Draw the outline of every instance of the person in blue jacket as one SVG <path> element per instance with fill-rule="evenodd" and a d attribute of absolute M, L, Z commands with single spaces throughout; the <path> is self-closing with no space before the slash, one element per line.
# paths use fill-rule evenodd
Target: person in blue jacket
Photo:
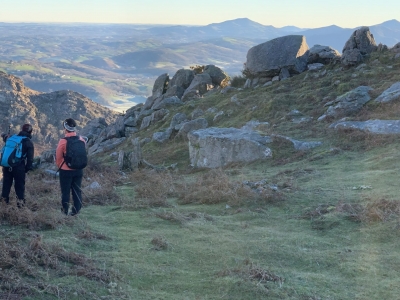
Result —
<path fill-rule="evenodd" d="M 18 136 L 22 136 L 27 137 L 22 140 L 22 154 L 23 160 L 21 160 L 20 164 L 12 168 L 8 167 L 2 167 L 3 181 L 1 199 L 8 204 L 9 202 L 9 196 L 13 182 L 14 182 L 14 186 L 15 192 L 17 196 L 17 203 L 18 207 L 22 207 L 25 203 L 25 185 L 26 173 L 33 169 L 32 165 L 34 156 L 34 146 L 31 140 L 32 136 L 32 132 L 33 128 L 30 124 L 23 124 Z M 3 141 L 5 142 L 9 136 L 5 134 L 2 134 Z"/>

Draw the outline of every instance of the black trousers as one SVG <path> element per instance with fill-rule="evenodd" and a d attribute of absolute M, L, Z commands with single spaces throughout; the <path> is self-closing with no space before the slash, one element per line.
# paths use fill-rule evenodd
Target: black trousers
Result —
<path fill-rule="evenodd" d="M 71 213 L 76 215 L 80 210 L 82 206 L 81 187 L 82 180 L 83 174 L 83 170 L 63 170 L 61 169 L 59 173 L 60 184 L 62 196 L 62 200 L 61 202 L 63 210 L 67 215 L 69 206 L 70 199 L 70 195 L 72 192 L 73 205 Z"/>
<path fill-rule="evenodd" d="M 14 187 L 16 195 L 19 200 L 25 200 L 25 181 L 26 175 L 25 170 L 25 166 L 26 165 L 22 164 L 19 166 L 11 168 L 5 167 L 2 168 L 3 177 L 3 181 L 2 192 L 1 197 L 4 198 L 7 203 L 9 203 L 9 196 L 13 182 L 14 180 Z"/>

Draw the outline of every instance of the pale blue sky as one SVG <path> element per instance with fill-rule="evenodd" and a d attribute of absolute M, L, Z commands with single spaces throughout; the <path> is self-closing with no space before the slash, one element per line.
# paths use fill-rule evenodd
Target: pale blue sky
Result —
<path fill-rule="evenodd" d="M 330 1 L 318 0 L 229 0 L 204 0 L 200 1 L 180 0 L 1 0 L 0 22 L 77 22 L 100 23 L 135 23 L 158 24 L 186 24 L 205 25 L 245 17 L 265 25 L 271 25 L 278 27 L 289 25 L 305 28 L 312 28 L 326 26 L 334 24 L 343 27 L 353 28 L 358 26 L 379 24 L 387 20 L 394 19 L 400 20 L 400 0 L 367 1 L 343 0 Z"/>

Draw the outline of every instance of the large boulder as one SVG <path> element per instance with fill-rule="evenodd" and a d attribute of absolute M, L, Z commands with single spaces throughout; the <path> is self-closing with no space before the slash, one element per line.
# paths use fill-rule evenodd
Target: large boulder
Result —
<path fill-rule="evenodd" d="M 400 42 L 396 44 L 391 48 L 390 47 L 390 51 L 396 53 L 400 53 Z"/>
<path fill-rule="evenodd" d="M 110 140 L 108 139 L 120 138 L 125 136 L 125 131 L 124 118 L 123 116 L 119 116 L 115 122 L 116 123 L 111 124 L 104 129 L 106 138 L 106 139 Z"/>
<path fill-rule="evenodd" d="M 87 123 L 85 127 L 80 130 L 80 135 L 86 136 L 89 138 L 92 136 L 96 136 L 100 134 L 108 125 L 105 119 L 106 118 L 96 118 L 92 120 L 91 120 Z"/>
<path fill-rule="evenodd" d="M 203 72 L 209 74 L 212 80 L 212 83 L 217 86 L 220 86 L 221 84 L 222 83 L 228 79 L 229 77 L 223 70 L 218 67 L 217 67 L 214 65 L 206 65 Z"/>
<path fill-rule="evenodd" d="M 338 117 L 353 115 L 360 111 L 365 104 L 371 100 L 369 93 L 373 88 L 366 86 L 360 86 L 355 89 L 348 92 L 338 97 L 333 101 L 325 105 L 329 107 L 328 108 L 326 114 L 328 116 L 337 118 Z"/>
<path fill-rule="evenodd" d="M 169 112 L 167 109 L 161 109 L 156 111 L 155 111 L 149 116 L 144 117 L 141 123 L 140 130 L 144 129 L 148 127 L 152 124 L 154 124 L 163 119 Z"/>
<path fill-rule="evenodd" d="M 269 137 L 262 136 L 255 132 L 244 131 L 236 128 L 218 128 L 213 127 L 205 129 L 188 132 L 190 160 L 191 164 L 196 167 L 215 168 L 221 167 L 234 162 L 250 162 L 261 159 L 264 159 L 271 156 L 271 150 L 266 145 L 272 141 Z"/>
<path fill-rule="evenodd" d="M 190 85 L 185 91 L 183 95 L 181 100 L 184 102 L 190 99 L 191 98 L 200 96 L 205 94 L 205 93 L 213 88 L 212 79 L 210 75 L 206 73 L 201 73 L 203 74 L 196 74 Z"/>
<path fill-rule="evenodd" d="M 313 64 L 318 63 L 325 64 L 325 65 L 337 60 L 339 60 L 341 56 L 339 52 L 331 47 L 329 46 L 314 45 L 309 51 L 308 64 Z"/>
<path fill-rule="evenodd" d="M 178 132 L 177 136 L 186 138 L 188 133 L 195 130 L 204 129 L 208 127 L 208 123 L 206 119 L 204 118 L 200 118 L 198 119 L 192 120 L 187 122 L 183 124 L 182 125 Z"/>
<path fill-rule="evenodd" d="M 168 88 L 165 93 L 163 97 L 167 98 L 175 96 L 181 99 L 185 91 L 190 85 L 192 81 L 194 78 L 195 74 L 193 70 L 185 69 L 179 69 L 175 74 L 168 84 Z"/>
<path fill-rule="evenodd" d="M 144 105 L 143 109 L 147 109 L 151 108 L 154 102 L 157 98 L 162 96 L 166 91 L 169 83 L 169 76 L 166 72 L 157 78 L 153 86 L 152 92 L 152 96 L 148 97 Z"/>
<path fill-rule="evenodd" d="M 195 75 L 194 71 L 189 69 L 181 69 L 177 71 L 171 80 L 169 84 L 168 91 L 171 87 L 176 86 L 184 88 L 182 89 L 187 89 L 190 85 Z"/>
<path fill-rule="evenodd" d="M 373 36 L 370 32 L 369 27 L 364 26 L 354 31 L 353 33 L 344 46 L 341 61 L 344 66 L 353 66 L 358 64 L 363 61 L 365 56 L 375 51 L 377 51 L 378 47 Z"/>
<path fill-rule="evenodd" d="M 289 36 L 280 37 L 253 47 L 248 52 L 245 70 L 250 76 L 248 77 L 271 77 L 278 76 L 283 68 L 287 69 L 291 75 L 301 73 L 306 70 L 308 58 L 308 52 L 309 48 L 307 44 L 304 36 L 298 35 L 287 35 Z"/>
<path fill-rule="evenodd" d="M 161 100 L 154 103 L 152 107 L 153 110 L 159 110 L 164 108 L 183 105 L 183 103 L 178 96 L 172 96 L 170 97 L 162 97 L 162 99 Z"/>

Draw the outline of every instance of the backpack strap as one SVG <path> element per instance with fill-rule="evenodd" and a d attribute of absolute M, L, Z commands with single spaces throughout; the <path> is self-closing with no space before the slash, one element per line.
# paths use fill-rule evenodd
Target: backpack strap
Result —
<path fill-rule="evenodd" d="M 55 176 L 56 177 L 59 172 L 64 164 L 65 162 L 65 156 L 63 153 L 63 157 L 64 159 L 58 170 L 56 171 Z M 65 137 L 61 139 L 65 139 L 67 142 L 68 144 L 68 141 L 69 137 Z M 67 144 L 66 145 L 67 147 Z"/>

